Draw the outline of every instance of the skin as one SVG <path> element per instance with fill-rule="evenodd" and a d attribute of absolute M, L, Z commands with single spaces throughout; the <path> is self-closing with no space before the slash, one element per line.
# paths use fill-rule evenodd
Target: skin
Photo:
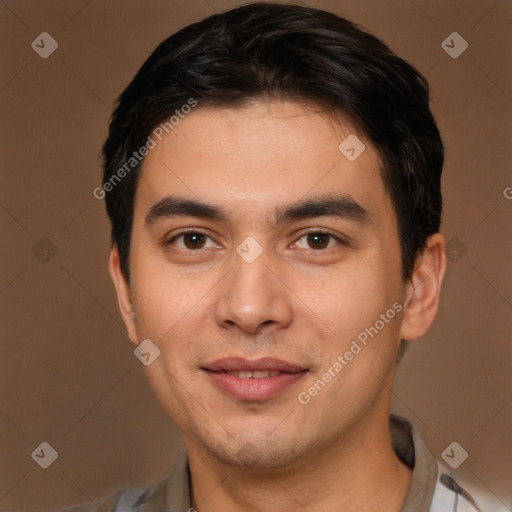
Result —
<path fill-rule="evenodd" d="M 380 158 L 371 145 L 347 120 L 302 104 L 274 100 L 228 109 L 198 107 L 184 119 L 146 157 L 136 194 L 130 260 L 130 286 L 123 277 L 116 247 L 111 252 L 110 271 L 116 287 L 120 309 L 131 341 L 136 344 L 149 337 L 159 348 L 162 355 L 144 369 L 158 399 L 183 434 L 192 476 L 192 504 L 199 512 L 242 511 L 399 511 L 406 497 L 411 472 L 398 460 L 391 446 L 388 423 L 396 355 L 400 338 L 413 340 L 427 332 L 437 312 L 440 289 L 446 266 L 443 236 L 434 234 L 418 257 L 412 279 L 405 283 L 401 276 L 401 256 L 395 212 L 379 173 Z M 201 367 L 217 358 L 235 356 L 251 359 L 275 357 L 309 369 L 298 382 L 271 399 L 257 402 L 234 399 L 220 392 Z M 362 224 L 350 219 L 323 216 L 275 224 L 277 210 L 284 205 L 333 193 L 348 195 L 368 212 L 371 222 Z M 350 345 L 359 333 L 376 322 L 397 301 L 404 307 L 306 406 L 297 401 L 298 393 L 308 390 Z M 160 218 L 148 224 L 145 219 L 153 204 L 170 195 L 201 201 L 224 208 L 227 218 L 224 222 L 188 216 Z M 367 148 L 353 163 L 337 149 L 341 141 L 354 132 Z M 254 238 L 264 251 L 254 262 L 246 263 L 235 250 L 248 235 Z M 179 232 L 195 227 L 207 234 L 198 250 Z M 322 248 L 306 232 L 326 232 L 341 239 L 320 237 Z"/>

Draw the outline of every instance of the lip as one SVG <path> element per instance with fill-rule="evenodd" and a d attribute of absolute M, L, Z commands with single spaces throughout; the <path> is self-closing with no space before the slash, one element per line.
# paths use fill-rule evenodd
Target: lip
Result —
<path fill-rule="evenodd" d="M 243 358 L 223 358 L 207 364 L 201 367 L 220 391 L 237 400 L 258 401 L 267 400 L 279 394 L 302 378 L 308 371 L 308 369 L 282 360 L 271 358 L 263 358 L 251 361 Z M 226 373 L 232 371 L 264 371 L 280 371 L 278 375 L 260 378 L 249 378 L 243 379 L 237 376 Z"/>
<path fill-rule="evenodd" d="M 203 368 L 210 371 L 255 371 L 262 370 L 277 371 L 291 373 L 295 373 L 303 371 L 308 369 L 303 367 L 289 363 L 283 360 L 272 358 L 262 358 L 254 360 L 250 360 L 239 357 L 231 357 L 216 360 L 210 363 L 205 364 Z"/>

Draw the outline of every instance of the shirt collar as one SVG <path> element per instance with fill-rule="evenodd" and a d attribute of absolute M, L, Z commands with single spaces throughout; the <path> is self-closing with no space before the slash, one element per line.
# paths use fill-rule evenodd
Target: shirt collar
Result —
<path fill-rule="evenodd" d="M 430 509 L 435 489 L 437 477 L 437 461 L 428 449 L 421 435 L 417 429 L 412 423 L 405 419 L 395 415 L 390 415 L 390 432 L 394 451 L 402 462 L 412 470 L 411 478 L 409 488 L 404 503 L 400 512 L 428 512 Z"/>

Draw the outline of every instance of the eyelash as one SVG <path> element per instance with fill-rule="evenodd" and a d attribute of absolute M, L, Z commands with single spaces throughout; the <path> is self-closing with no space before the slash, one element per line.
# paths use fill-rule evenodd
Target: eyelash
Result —
<path fill-rule="evenodd" d="M 336 241 L 340 245 L 347 245 L 346 241 L 336 236 L 329 232 L 321 230 L 311 230 L 304 233 L 297 239 L 295 243 L 307 236 L 312 234 L 325 235 Z M 198 228 L 182 231 L 171 238 L 165 242 L 165 246 L 172 245 L 175 240 L 187 234 L 199 234 L 211 239 L 211 237 L 204 231 Z M 202 250 L 202 248 L 194 250 L 192 249 L 188 249 L 178 248 L 178 250 L 189 252 L 198 252 Z M 314 249 L 309 250 L 316 252 L 320 252 L 325 251 L 333 247 L 326 247 L 328 248 Z"/>

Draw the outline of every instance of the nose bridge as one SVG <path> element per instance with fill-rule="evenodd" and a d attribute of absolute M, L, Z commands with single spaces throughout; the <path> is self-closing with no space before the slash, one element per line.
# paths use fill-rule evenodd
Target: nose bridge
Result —
<path fill-rule="evenodd" d="M 276 265 L 276 261 L 270 248 L 263 248 L 253 237 L 248 237 L 236 248 L 236 252 L 233 256 L 233 267 L 220 286 L 216 310 L 217 322 L 225 326 L 235 324 L 240 328 L 249 332 L 255 332 L 262 324 L 278 326 L 282 326 L 290 323 L 292 309 L 287 288 L 280 283 L 275 274 L 278 271 L 271 268 Z"/>

